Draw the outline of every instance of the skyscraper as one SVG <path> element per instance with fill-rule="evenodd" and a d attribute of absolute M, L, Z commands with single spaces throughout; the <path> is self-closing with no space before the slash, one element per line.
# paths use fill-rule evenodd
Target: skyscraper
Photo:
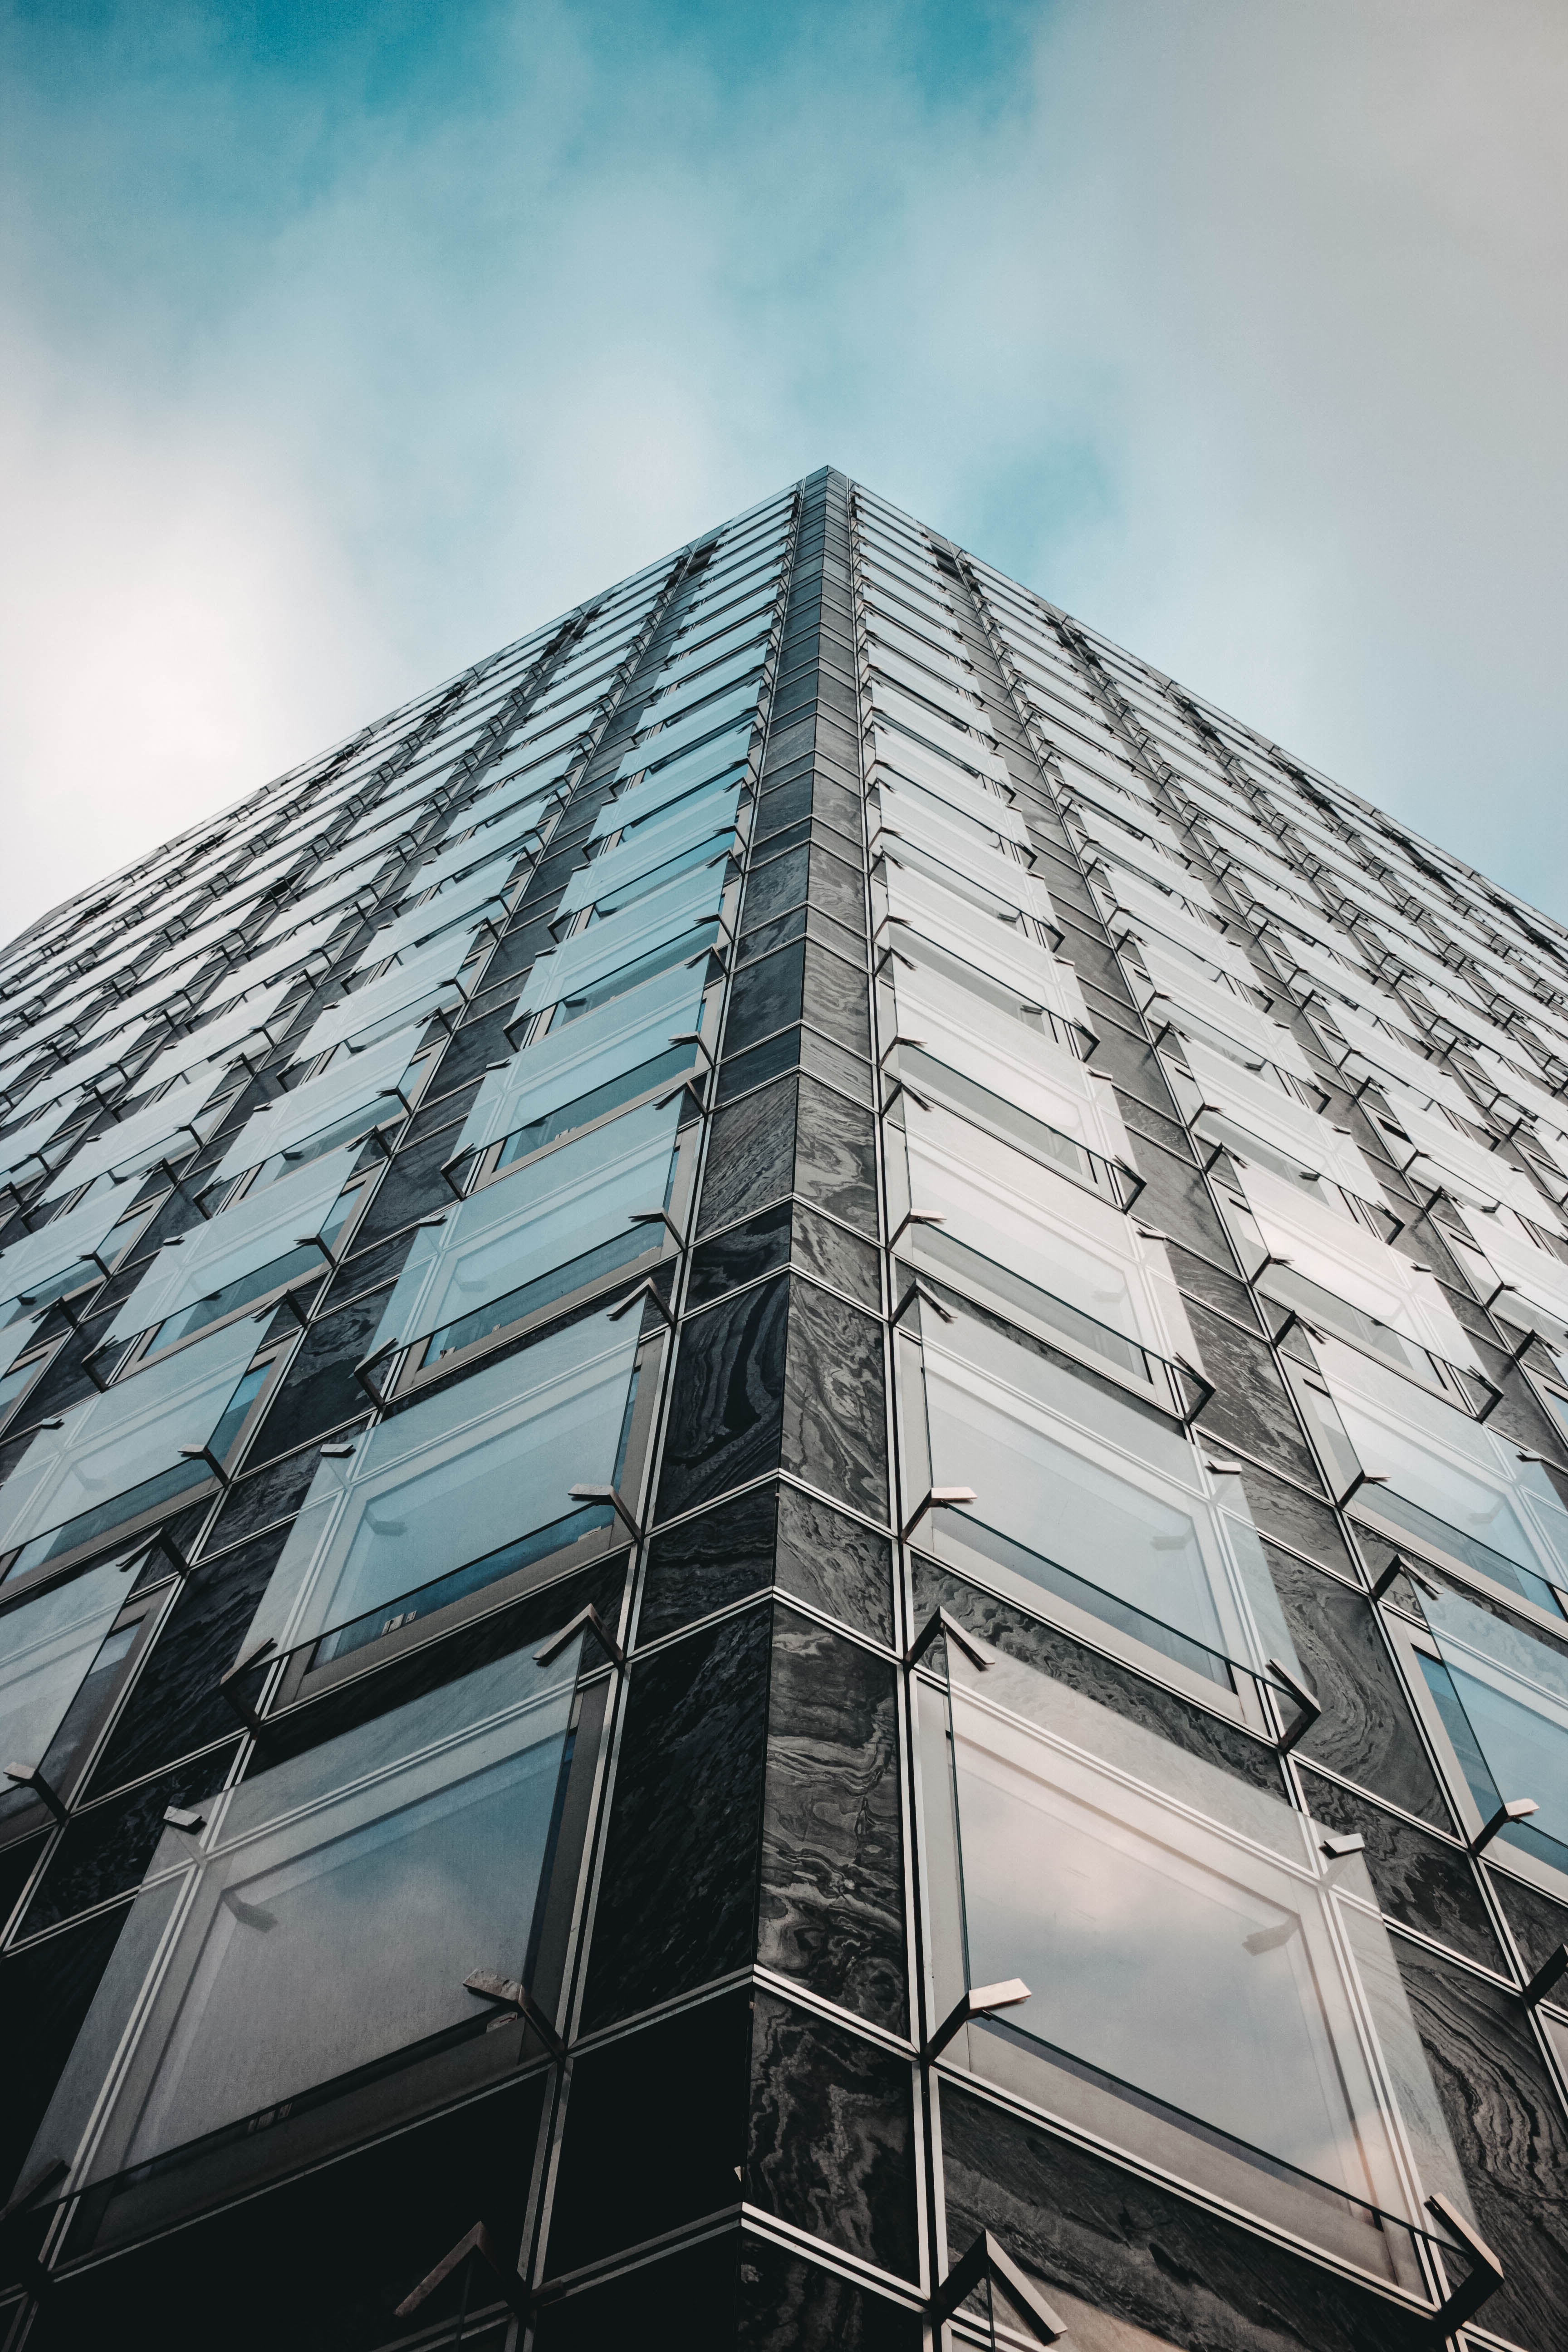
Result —
<path fill-rule="evenodd" d="M 1412 2352 L 1454 2336 L 1552 2352 L 1568 2341 L 1568 931 L 843 475 L 824 469 L 493 656 L 40 921 L 0 959 L 0 1676 L 5 2347 L 71 2347 L 860 2349 L 1063 2342 L 1081 2352 Z"/>

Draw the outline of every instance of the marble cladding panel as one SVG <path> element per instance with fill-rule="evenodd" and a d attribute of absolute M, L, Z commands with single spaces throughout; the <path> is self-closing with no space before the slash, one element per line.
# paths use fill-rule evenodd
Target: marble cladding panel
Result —
<path fill-rule="evenodd" d="M 1283 1800 L 1286 1795 L 1283 1775 L 1274 1752 L 1258 1739 L 1158 1683 L 917 1555 L 914 1560 L 914 1622 L 924 1624 L 940 1606 L 996 1649 L 1239 1779 Z M 945 1645 L 940 1636 L 929 1654 L 940 1674 Z"/>
<path fill-rule="evenodd" d="M 884 1383 L 884 1326 L 836 1295 L 797 1276 L 789 1279 L 789 1324 L 779 1465 L 869 1518 L 885 1523 L 889 1509 Z"/>
<path fill-rule="evenodd" d="M 583 2019 L 584 2032 L 632 2015 L 748 1964 L 752 1957 L 766 1743 L 771 1613 L 760 1608 L 687 1638 L 634 1665 L 616 1769 L 600 1891 L 592 1933 Z"/>
<path fill-rule="evenodd" d="M 1366 1864 L 1382 1909 L 1391 1918 L 1442 1943 L 1483 1967 L 1505 1973 L 1507 1967 L 1476 1881 L 1473 1866 L 1465 1853 L 1308 1769 L 1303 1773 L 1304 1790 L 1313 1819 L 1339 1834 L 1361 1834 L 1366 1841 Z"/>
<path fill-rule="evenodd" d="M 0 2202 L 10 2196 L 126 1919 L 129 1907 L 121 1906 L 84 1921 L 0 1963 L 0 2069 L 7 2086 L 0 2105 Z"/>
<path fill-rule="evenodd" d="M 1568 2120 L 1517 1998 L 1403 1937 L 1394 1940 L 1401 1974 L 1474 2206 L 1478 2226 L 1504 2265 L 1505 2282 L 1487 2302 L 1478 2322 L 1531 2352 L 1561 2352 L 1568 2305 L 1568 2235 L 1560 2185 L 1568 2175 Z"/>
<path fill-rule="evenodd" d="M 740 2244 L 739 2226 L 731 2226 L 542 2306 L 532 2339 L 537 2352 L 626 2352 L 626 2347 L 665 2341 L 683 2352 L 732 2352 L 737 2341 L 737 2262 Z"/>
<path fill-rule="evenodd" d="M 753 2032 L 750 1995 L 742 1989 L 648 2024 L 574 2057 L 549 2228 L 546 2276 L 558 2278 L 629 2246 L 642 2244 L 700 2217 L 732 2210 L 742 2196 L 737 2172 L 747 2161 L 748 2082 Z"/>
<path fill-rule="evenodd" d="M 1199 1416 L 1198 1432 L 1221 1444 L 1231 1444 L 1277 1467 L 1314 1492 L 1321 1488 L 1317 1467 L 1297 1418 L 1295 1409 L 1267 1343 L 1190 1299 L 1187 1309 L 1204 1370 L 1217 1393 Z"/>
<path fill-rule="evenodd" d="M 398 2304 L 478 2221 L 483 2221 L 501 2262 L 515 2263 L 543 2096 L 543 2080 L 535 2076 L 363 2149 L 99 2265 L 57 2279 L 30 2341 L 56 2352 L 126 2336 L 128 2313 L 151 2315 L 146 2338 L 165 2352 L 206 2352 L 218 2340 L 227 2352 L 271 2352 L 282 2341 L 302 2352 L 373 2352 L 410 2336 L 424 2346 L 462 2343 L 465 2352 L 500 2352 L 504 2340 L 473 2322 L 458 2330 L 466 2284 L 476 2309 L 487 2300 L 483 2272 L 455 2272 L 409 2324 L 394 2318 Z"/>
<path fill-rule="evenodd" d="M 868 1061 L 870 1056 L 868 986 L 863 967 L 852 965 L 808 938 L 804 950 L 803 1003 L 805 1020 L 844 1050 Z"/>
<path fill-rule="evenodd" d="M 992 2229 L 1016 2262 L 1042 2282 L 1047 2299 L 1058 2285 L 1093 2308 L 1184 2352 L 1433 2352 L 1429 2320 L 1419 2318 L 1176 2195 L 945 2082 L 941 2099 L 947 2236 L 951 2260 L 960 2260 L 982 2228 Z"/>
<path fill-rule="evenodd" d="M 712 1118 L 699 1216 L 699 1231 L 709 1232 L 726 1225 L 786 1195 L 793 1188 L 796 1156 L 797 1081 L 790 1076 L 720 1108 Z"/>
<path fill-rule="evenodd" d="M 759 1987 L 755 1998 L 752 2054 L 751 2110 L 743 2189 L 748 2202 L 894 2274 L 913 2278 L 918 2269 L 916 2142 L 910 2061 L 833 2026 Z"/>
<path fill-rule="evenodd" d="M 878 1234 L 875 1123 L 869 1112 L 805 1073 L 799 1082 L 794 1191 L 874 1239 Z"/>
<path fill-rule="evenodd" d="M 907 1963 L 898 1727 L 898 1677 L 892 1664 L 785 1608 L 773 1613 L 757 1957 L 763 1965 L 801 1980 L 824 1998 L 900 2034 L 908 2029 Z"/>
<path fill-rule="evenodd" d="M 89 1793 L 100 1794 L 235 1731 L 236 1718 L 217 1691 L 218 1679 L 233 1664 L 287 1538 L 288 1529 L 279 1528 L 198 1569 L 182 1584 L 151 1645 L 121 1717 L 90 1780 Z"/>
<path fill-rule="evenodd" d="M 738 2352 L 919 2352 L 922 2336 L 919 2315 L 761 2238 L 749 2236 L 742 2241 L 735 2344 Z"/>
<path fill-rule="evenodd" d="M 792 1264 L 847 1293 L 874 1313 L 880 1306 L 880 1265 L 877 1252 L 868 1244 L 800 1202 L 781 1202 L 699 1246 L 693 1255 L 687 1296 L 688 1311 L 708 1303 L 731 1289 Z"/>
<path fill-rule="evenodd" d="M 248 1457 L 252 1465 L 265 1462 L 369 1410 L 367 1397 L 353 1377 L 353 1368 L 369 1350 L 385 1308 L 387 1291 L 384 1288 L 365 1294 L 313 1325 L 305 1336 L 268 1409 Z"/>
<path fill-rule="evenodd" d="M 1270 1552 L 1273 1578 L 1308 1681 L 1322 1701 L 1323 1712 L 1297 1750 L 1303 1760 L 1319 1760 L 1339 1775 L 1421 1819 L 1449 1831 L 1454 1825 L 1415 1727 L 1412 1711 L 1369 1600 L 1293 1558 Z"/>
<path fill-rule="evenodd" d="M 1568 1909 L 1505 1871 L 1488 1866 L 1486 1874 L 1522 1958 L 1527 1973 L 1531 1976 L 1568 1941 Z"/>
<path fill-rule="evenodd" d="M 786 1276 L 737 1293 L 683 1322 L 678 1349 L 657 1517 L 671 1517 L 780 1467 L 785 1417 L 786 1356 L 790 1344 L 792 1280 Z"/>

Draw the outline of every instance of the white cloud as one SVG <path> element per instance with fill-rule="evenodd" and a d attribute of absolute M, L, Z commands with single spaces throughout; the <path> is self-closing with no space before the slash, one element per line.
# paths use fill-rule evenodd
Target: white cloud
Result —
<path fill-rule="evenodd" d="M 1562 114 L 1568 93 L 1568 19 L 1524 0 L 1329 0 L 1309 11 L 1279 0 L 1076 0 L 1038 16 L 1015 79 L 928 96 L 907 68 L 899 8 L 802 21 L 757 72 L 726 85 L 697 39 L 617 46 L 613 22 L 546 6 L 495 7 L 482 85 L 436 110 L 290 110 L 274 89 L 247 101 L 195 39 L 181 86 L 122 61 L 144 142 L 182 164 L 139 182 L 126 130 L 90 110 L 53 142 L 64 161 L 20 240 L 19 515 L 8 584 L 14 666 L 3 753 L 27 811 L 9 886 L 13 923 L 412 692 L 816 463 L 842 464 L 1548 906 L 1568 907 L 1568 876 L 1538 855 L 1565 760 L 1556 632 L 1564 558 Z M 236 202 L 193 219 L 190 181 L 218 186 L 238 151 Z M 37 99 L 24 145 L 40 179 L 51 110 Z M 91 221 L 71 214 L 70 172 L 90 174 Z"/>

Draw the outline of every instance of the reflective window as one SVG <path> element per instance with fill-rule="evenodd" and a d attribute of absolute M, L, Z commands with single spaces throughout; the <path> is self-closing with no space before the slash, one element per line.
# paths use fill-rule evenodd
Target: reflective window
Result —
<path fill-rule="evenodd" d="M 459 1149 L 469 1151 L 506 1138 L 500 1164 L 528 1155 L 577 1127 L 586 1126 L 640 1093 L 672 1082 L 694 1063 L 695 1048 L 674 1040 L 697 1032 L 703 1004 L 702 974 L 683 963 L 542 1038 L 510 1063 L 486 1076 L 462 1133 Z"/>
<path fill-rule="evenodd" d="M 500 917 L 505 908 L 505 888 L 517 859 L 508 851 L 374 931 L 354 963 L 356 972 L 414 950 L 462 922 L 470 935 L 478 920 L 487 910 Z"/>
<path fill-rule="evenodd" d="M 759 693 L 759 683 L 743 685 L 704 703 L 684 719 L 677 717 L 656 735 L 630 747 L 623 756 L 616 772 L 622 777 L 672 759 L 679 751 L 704 745 L 710 737 L 732 731 L 741 719 L 754 713 Z"/>
<path fill-rule="evenodd" d="M 474 947 L 473 935 L 465 926 L 454 929 L 403 960 L 380 977 L 352 989 L 324 1008 L 292 1051 L 295 1064 L 308 1062 L 346 1042 L 361 1051 L 396 1030 L 430 1018 L 437 1009 L 451 1009 L 463 1001 L 459 977 Z"/>
<path fill-rule="evenodd" d="M 625 842 L 594 858 L 573 873 L 557 906 L 557 919 L 595 905 L 604 915 L 617 910 L 616 901 L 627 904 L 633 896 L 643 896 L 693 866 L 724 856 L 732 841 L 740 798 L 738 784 L 694 794 L 672 806 L 665 817 L 638 825 Z"/>
<path fill-rule="evenodd" d="M 359 1153 L 351 1146 L 317 1159 L 290 1180 L 247 1193 L 238 1204 L 165 1244 L 115 1313 L 103 1337 L 119 1340 L 147 1333 L 145 1355 L 163 1349 L 302 1276 L 325 1272 L 331 1249 L 354 1203 L 339 1200 Z"/>
<path fill-rule="evenodd" d="M 244 1648 L 268 1636 L 289 1647 L 338 1629 L 320 1648 L 324 1657 L 342 1654 L 405 1622 L 496 1582 L 613 1524 L 608 1506 L 574 1503 L 574 1484 L 616 1484 L 632 1399 L 637 1342 L 635 1315 L 615 1323 L 600 1311 L 557 1330 L 379 1423 L 346 1460 L 322 1460 Z"/>
<path fill-rule="evenodd" d="M 744 724 L 649 770 L 637 785 L 617 795 L 601 809 L 590 835 L 590 841 L 617 833 L 626 835 L 689 794 L 722 780 L 728 787 L 742 783 L 752 728 L 749 717 Z"/>
<path fill-rule="evenodd" d="M 55 1428 L 39 1428 L 0 1492 L 0 1555 L 11 1554 L 6 1579 L 16 1580 L 145 1515 L 177 1493 L 205 1484 L 213 1475 L 206 1458 L 184 1459 L 183 1449 L 207 1448 L 221 1463 L 230 1451 L 267 1374 L 247 1371 L 260 1335 L 248 1318 L 211 1336 L 68 1410 Z"/>
<path fill-rule="evenodd" d="M 688 955 L 703 954 L 715 935 L 724 886 L 722 870 L 703 867 L 635 902 L 624 914 L 589 927 L 535 961 L 519 1002 L 519 1013 L 537 1011 L 552 1004 L 562 1004 L 569 1017 L 590 1009 L 608 983 L 618 992 L 624 982 L 616 977 L 639 971 L 665 948 Z"/>
<path fill-rule="evenodd" d="M 363 1134 L 381 1122 L 403 1117 L 424 1066 L 413 1066 L 421 1032 L 409 1028 L 359 1053 L 343 1053 L 316 1077 L 303 1081 L 253 1115 L 236 1134 L 208 1181 L 208 1192 L 243 1172 L 260 1166 L 268 1181 Z"/>
<path fill-rule="evenodd" d="M 758 639 L 715 661 L 705 660 L 700 648 L 695 667 L 689 677 L 679 670 L 668 679 L 661 672 L 658 698 L 645 704 L 637 723 L 638 728 L 675 719 L 695 705 L 761 670 L 768 655 L 766 639 Z"/>
<path fill-rule="evenodd" d="M 235 1096 L 232 1085 L 205 1101 L 198 1088 L 184 1088 L 110 1124 L 63 1161 L 43 1192 L 44 1201 L 55 1199 L 91 1182 L 123 1184 L 155 1166 L 165 1157 L 181 1160 L 215 1130 Z"/>
<path fill-rule="evenodd" d="M 57 1796 L 68 1797 L 58 1759 L 49 1758 L 50 1747 L 87 1681 L 95 1675 L 107 1676 L 130 1654 L 139 1627 L 132 1623 L 112 1640 L 110 1635 L 132 1587 L 133 1561 L 116 1558 L 9 1609 L 0 1618 L 0 1758 L 40 1765 Z M 37 1802 L 26 1790 L 8 1789 L 0 1793 L 0 1835 L 10 1834 L 10 1824 L 19 1816 L 29 1822 Z"/>
<path fill-rule="evenodd" d="M 1426 1580 L 1419 1604 L 1436 1640 L 1436 1655 L 1420 1644 L 1416 1655 L 1460 1774 L 1481 1822 L 1489 1821 L 1506 1801 L 1529 1798 L 1539 1807 L 1533 1817 L 1506 1825 L 1499 1834 L 1500 1842 L 1568 1876 L 1568 1654 L 1494 1611 L 1480 1607 L 1451 1587 Z"/>
<path fill-rule="evenodd" d="M 395 2104 L 405 2107 L 517 2061 L 519 2037 L 486 2034 L 497 2013 L 465 1988 L 472 1972 L 526 1980 L 536 1945 L 570 1731 L 576 1647 L 544 1670 L 526 1653 L 499 1662 L 256 1777 L 209 1804 L 206 1837 L 167 1830 L 114 1952 L 37 2142 L 46 2155 L 84 2153 L 81 2183 L 149 2168 L 121 2186 L 145 2209 L 170 2152 L 186 2147 L 231 2180 L 266 2158 L 266 2134 L 338 2093 L 468 2046 L 481 2063 L 448 2063 L 435 2084 L 416 2075 Z M 135 2023 L 99 2129 L 83 2138 L 102 2085 L 104 2054 Z"/>
<path fill-rule="evenodd" d="M 1291 1813 L 1160 1741 L 1138 1735 L 1046 1678 L 999 1662 L 997 1697 L 964 1664 L 950 1701 L 953 1863 L 961 1895 L 961 1969 L 972 1986 L 1021 1978 L 1031 1997 L 964 2037 L 968 2065 L 1004 2087 L 1382 2277 L 1425 2294 L 1408 2216 L 1423 2210 L 1405 2154 L 1407 2131 L 1439 2167 L 1430 2186 L 1450 2185 L 1458 2173 L 1382 1923 L 1336 1896 Z M 1394 2081 L 1410 2107 L 1392 2130 L 1382 2084 Z M 941 1703 L 922 1689 L 922 1715 Z M 1367 1893 L 1358 1871 L 1346 1892 Z"/>
<path fill-rule="evenodd" d="M 660 1252 L 666 1238 L 658 1215 L 669 1203 L 680 1102 L 647 1105 L 562 1145 L 528 1168 L 470 1196 L 420 1229 L 384 1313 L 373 1347 L 415 1344 L 408 1372 L 427 1370 L 489 1336 L 542 1312 L 588 1286 L 612 1279 Z"/>

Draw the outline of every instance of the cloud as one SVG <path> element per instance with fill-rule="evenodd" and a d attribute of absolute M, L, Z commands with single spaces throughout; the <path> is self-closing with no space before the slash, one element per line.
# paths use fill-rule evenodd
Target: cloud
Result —
<path fill-rule="evenodd" d="M 1568 911 L 1568 874 L 1540 854 L 1565 761 L 1555 622 L 1563 599 L 1563 209 L 1556 129 L 1568 91 L 1568 24 L 1545 6 L 1285 0 L 1066 0 L 1056 7 L 742 12 L 454 1 L 451 9 L 120 12 L 94 43 L 29 18 L 12 74 L 12 514 L 5 763 L 26 811 L 0 925 L 12 924 L 366 719 L 818 462 L 839 463 L 1536 899 Z"/>

